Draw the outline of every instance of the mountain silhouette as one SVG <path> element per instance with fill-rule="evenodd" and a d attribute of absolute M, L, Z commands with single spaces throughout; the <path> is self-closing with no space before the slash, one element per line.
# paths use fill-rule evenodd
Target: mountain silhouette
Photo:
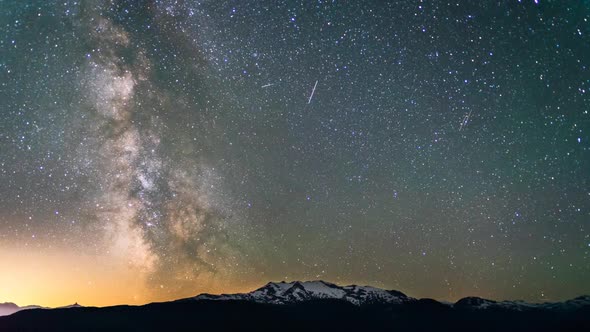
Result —
<path fill-rule="evenodd" d="M 466 297 L 454 303 L 444 303 L 431 299 L 417 299 L 393 290 L 385 290 L 369 286 L 341 286 L 318 280 L 319 281 L 271 282 L 249 293 L 212 295 L 204 294 L 174 301 L 135 306 L 122 305 L 100 308 L 75 305 L 53 309 L 37 309 L 23 310 L 6 317 L 0 317 L 0 331 L 188 331 L 236 329 L 243 330 L 318 330 L 366 331 L 381 330 L 416 331 L 590 331 L 590 296 L 583 296 L 563 302 L 543 303 L 530 303 L 522 301 L 496 301 L 473 297 Z"/>

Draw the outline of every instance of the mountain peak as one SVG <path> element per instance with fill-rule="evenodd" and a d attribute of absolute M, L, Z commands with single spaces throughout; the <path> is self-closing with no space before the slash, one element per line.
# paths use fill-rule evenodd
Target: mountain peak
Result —
<path fill-rule="evenodd" d="M 410 301 L 415 300 L 398 291 L 389 291 L 369 286 L 359 286 L 355 285 L 341 286 L 321 280 L 313 280 L 315 281 L 271 282 L 249 293 L 242 294 L 220 295 L 218 296 L 207 294 L 198 295 L 195 299 L 202 300 L 244 300 L 262 303 L 285 304 L 294 303 L 312 300 L 329 299 L 342 300 L 357 305 L 372 303 L 383 303 L 398 304 Z"/>
<path fill-rule="evenodd" d="M 364 286 L 354 285 L 342 286 L 321 280 L 312 280 L 314 281 L 269 282 L 263 286 L 248 293 L 214 295 L 208 294 L 202 294 L 192 298 L 182 300 L 210 300 L 214 301 L 227 300 L 235 300 L 271 304 L 292 304 L 315 300 L 340 300 L 356 305 L 377 304 L 394 305 L 426 303 L 430 300 L 420 300 L 410 297 L 399 291 L 393 290 L 386 290 L 370 286 Z M 441 303 L 441 305 L 458 309 L 473 310 L 489 310 L 487 309 L 518 311 L 541 310 L 556 310 L 567 311 L 582 307 L 590 306 L 590 296 L 581 296 L 564 302 L 546 303 L 529 303 L 522 301 L 497 301 L 476 297 L 465 297 L 454 303 Z"/>
<path fill-rule="evenodd" d="M 463 307 L 468 308 L 466 307 L 473 308 L 486 308 L 493 305 L 497 303 L 496 301 L 490 300 L 485 299 L 477 297 L 466 297 L 457 301 L 454 305 L 456 307 L 461 308 Z"/>
<path fill-rule="evenodd" d="M 10 302 L 6 302 L 4 303 L 0 303 L 0 316 L 4 316 L 13 314 L 14 313 L 22 310 L 42 308 L 42 307 L 34 305 L 32 305 L 21 307 L 14 303 Z"/>

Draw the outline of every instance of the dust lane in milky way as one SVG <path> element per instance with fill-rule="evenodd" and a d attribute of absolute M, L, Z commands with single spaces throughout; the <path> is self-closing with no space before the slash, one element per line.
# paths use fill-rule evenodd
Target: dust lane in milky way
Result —
<path fill-rule="evenodd" d="M 589 293 L 590 221 L 590 91 L 590 7 L 586 2 L 562 3 L 529 1 L 436 3 L 430 2 L 347 3 L 316 1 L 279 1 L 275 3 L 215 1 L 65 1 L 59 3 L 43 1 L 3 1 L 0 17 L 0 188 L 0 300 L 47 305 L 135 303 L 173 299 L 200 293 L 247 291 L 271 280 L 322 279 L 338 283 L 356 283 L 401 290 L 413 296 L 453 300 L 470 294 L 494 299 L 559 300 Z"/>

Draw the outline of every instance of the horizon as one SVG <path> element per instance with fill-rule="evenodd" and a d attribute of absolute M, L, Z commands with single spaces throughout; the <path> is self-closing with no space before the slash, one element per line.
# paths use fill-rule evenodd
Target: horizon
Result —
<path fill-rule="evenodd" d="M 257 1 L 199 0 L 132 0 L 60 1 L 0 1 L 0 251 L 0 299 L 54 307 L 79 302 L 88 305 L 140 304 L 210 294 L 245 292 L 271 280 L 328 280 L 337 284 L 365 284 L 400 291 L 411 296 L 454 302 L 470 295 L 493 300 L 562 301 L 590 293 L 590 5 L 590 1 L 461 1 L 453 3 L 414 1 L 278 1 L 271 6 Z"/>
<path fill-rule="evenodd" d="M 269 284 L 275 284 L 286 283 L 290 284 L 298 282 L 302 283 L 315 282 L 323 282 L 333 284 L 339 287 L 357 286 L 362 287 L 371 287 L 388 291 L 398 291 L 409 297 L 420 299 L 432 299 L 442 303 L 455 303 L 464 298 L 474 297 L 499 302 L 507 301 L 508 302 L 516 302 L 521 301 L 532 304 L 551 303 L 556 303 L 563 302 L 586 296 L 590 296 L 590 294 L 580 294 L 571 298 L 557 299 L 544 299 L 540 301 L 532 301 L 521 299 L 500 299 L 490 298 L 474 295 L 468 295 L 457 298 L 454 300 L 426 297 L 415 297 L 401 290 L 377 287 L 369 284 L 341 283 L 318 279 L 311 279 L 307 280 L 296 280 L 288 281 L 284 280 L 278 281 L 269 281 L 259 286 L 248 290 L 227 293 L 225 292 L 213 292 L 215 293 L 203 292 L 190 296 L 178 298 L 166 299 L 158 301 L 131 303 L 114 303 L 103 305 L 98 305 L 83 303 L 76 301 L 65 304 L 57 305 L 43 305 L 38 303 L 20 304 L 13 301 L 2 301 L 0 298 L 0 304 L 16 304 L 19 308 L 30 306 L 38 306 L 52 309 L 77 304 L 86 307 L 106 307 L 122 305 L 140 306 L 152 303 L 167 302 L 191 298 L 206 294 L 209 295 L 222 295 L 245 294 L 255 291 Z"/>

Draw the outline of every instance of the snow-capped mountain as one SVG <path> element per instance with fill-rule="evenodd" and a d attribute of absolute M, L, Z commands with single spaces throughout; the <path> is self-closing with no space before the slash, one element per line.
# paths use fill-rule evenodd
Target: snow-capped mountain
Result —
<path fill-rule="evenodd" d="M 415 301 L 415 299 L 407 296 L 401 292 L 385 290 L 369 286 L 359 286 L 355 285 L 345 286 L 340 286 L 323 281 L 309 281 L 301 282 L 297 281 L 295 282 L 271 282 L 260 288 L 248 293 L 214 295 L 206 294 L 202 294 L 194 298 L 196 300 L 243 300 L 261 303 L 284 304 L 295 303 L 318 299 L 335 299 L 347 301 L 356 305 L 376 303 L 400 304 L 408 302 Z"/>
<path fill-rule="evenodd" d="M 377 304 L 405 304 L 418 303 L 418 300 L 395 290 L 385 290 L 369 286 L 359 286 L 355 285 L 345 286 L 340 286 L 327 282 L 319 281 L 271 282 L 260 288 L 248 293 L 212 295 L 208 294 L 202 294 L 186 300 L 213 300 L 217 301 L 228 300 L 238 300 L 272 304 L 291 304 L 320 299 L 329 299 L 342 300 L 356 305 Z M 468 297 L 461 299 L 455 303 L 442 303 L 450 307 L 461 310 L 470 310 L 537 311 L 571 311 L 590 306 L 590 296 L 582 296 L 574 299 L 562 302 L 529 303 L 522 301 L 497 301 L 474 297 Z"/>
<path fill-rule="evenodd" d="M 204 294 L 194 297 L 175 301 L 154 303 L 138 306 L 121 305 L 99 308 L 80 308 L 75 304 L 69 309 L 57 308 L 53 310 L 24 310 L 12 315 L 0 318 L 0 331 L 83 331 L 91 329 L 114 331 L 140 330 L 145 331 L 192 330 L 196 325 L 205 330 L 275 330 L 287 327 L 292 330 L 321 331 L 329 330 L 374 331 L 388 330 L 411 331 L 471 331 L 475 330 L 494 331 L 590 331 L 590 296 L 583 296 L 565 302 L 532 304 L 520 301 L 495 301 L 474 297 L 463 298 L 455 303 L 443 303 L 430 299 L 415 299 L 396 291 L 389 291 L 367 286 L 340 286 L 322 281 L 270 283 L 249 293 L 214 295 Z M 313 301 L 326 298 L 330 301 Z"/>
<path fill-rule="evenodd" d="M 585 307 L 590 307 L 590 296 L 580 296 L 580 297 L 562 302 L 530 303 L 518 300 L 516 301 L 496 301 L 474 297 L 466 297 L 456 302 L 453 306 L 458 309 L 481 310 L 491 309 L 500 310 L 518 311 L 539 310 L 564 311 L 570 311 Z"/>

